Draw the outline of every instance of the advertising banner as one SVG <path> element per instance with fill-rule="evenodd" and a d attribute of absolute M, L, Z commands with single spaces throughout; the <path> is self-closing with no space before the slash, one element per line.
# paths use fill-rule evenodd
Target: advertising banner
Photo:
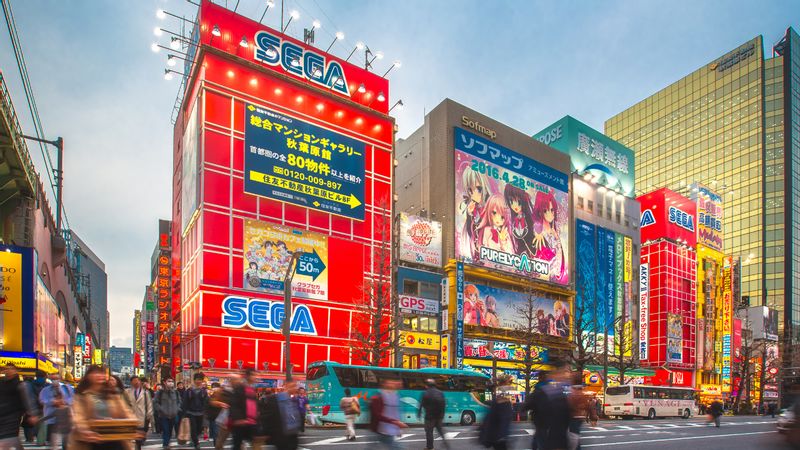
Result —
<path fill-rule="evenodd" d="M 722 384 L 724 392 L 730 392 L 731 388 L 731 345 L 733 329 L 733 313 L 732 290 L 732 257 L 726 256 L 723 260 L 723 301 L 722 320 L 723 326 L 722 333 Z"/>
<path fill-rule="evenodd" d="M 526 346 L 524 345 L 510 342 L 498 341 L 491 343 L 489 341 L 476 339 L 466 339 L 464 345 L 464 349 L 465 357 L 470 358 L 491 360 L 495 358 L 500 361 L 515 361 L 520 362 L 525 361 Z M 536 346 L 532 346 L 531 351 L 531 361 L 538 363 L 546 363 L 548 360 L 548 350 L 544 347 Z"/>
<path fill-rule="evenodd" d="M 624 250 L 623 235 L 614 232 L 615 241 L 614 256 L 614 317 L 622 317 L 624 306 L 624 265 Z"/>
<path fill-rule="evenodd" d="M 73 376 L 77 379 L 82 377 L 84 372 L 83 367 L 83 350 L 82 346 L 77 345 L 73 347 Z"/>
<path fill-rule="evenodd" d="M 440 360 L 441 368 L 447 369 L 450 368 L 450 335 L 444 335 L 441 337 Z"/>
<path fill-rule="evenodd" d="M 364 220 L 365 162 L 366 146 L 363 142 L 278 112 L 251 104 L 246 104 L 245 132 L 244 189 L 248 193 L 358 220 Z"/>
<path fill-rule="evenodd" d="M 464 290 L 465 288 L 464 267 L 462 262 L 457 262 L 456 267 L 456 344 L 456 369 L 460 369 L 463 368 L 463 364 L 464 354 L 463 350 L 464 334 L 464 321 L 465 317 L 464 304 Z"/>
<path fill-rule="evenodd" d="M 438 334 L 414 332 L 410 331 L 402 331 L 400 334 L 400 345 L 405 348 L 423 349 L 440 351 L 440 337 Z"/>
<path fill-rule="evenodd" d="M 718 251 L 723 251 L 723 246 L 722 221 L 723 217 L 722 198 L 721 196 L 707 187 L 699 184 L 694 184 L 691 186 L 692 198 L 697 204 L 697 243 Z"/>
<path fill-rule="evenodd" d="M 2 351 L 34 351 L 34 332 L 33 328 L 34 318 L 35 274 L 33 249 L 20 247 L 0 245 L 0 335 L 2 339 Z"/>
<path fill-rule="evenodd" d="M 667 331 L 667 361 L 680 363 L 682 360 L 682 351 L 683 339 L 682 326 L 682 318 L 680 314 L 673 314 L 668 314 Z"/>
<path fill-rule="evenodd" d="M 598 322 L 597 282 L 596 247 L 596 226 L 582 220 L 576 220 L 576 257 L 577 261 L 576 280 L 576 309 L 581 308 L 576 314 L 582 315 L 579 319 L 584 325 L 585 331 L 596 333 L 602 332 L 602 326 Z"/>
<path fill-rule="evenodd" d="M 741 362 L 742 332 L 742 320 L 737 318 L 733 322 L 732 349 L 732 363 L 737 363 Z"/>
<path fill-rule="evenodd" d="M 181 230 L 184 232 L 195 212 L 199 203 L 200 194 L 198 185 L 199 163 L 200 157 L 199 114 L 200 108 L 197 107 L 199 100 L 194 105 L 192 111 L 188 117 L 188 121 L 184 133 L 182 143 L 181 206 Z"/>
<path fill-rule="evenodd" d="M 407 314 L 411 314 L 432 316 L 436 316 L 439 314 L 440 304 L 438 300 L 421 298 L 412 296 L 400 295 L 399 298 L 399 307 L 401 312 Z"/>
<path fill-rule="evenodd" d="M 640 267 L 639 318 L 639 359 L 645 362 L 648 358 L 649 319 L 649 262 L 641 262 Z"/>
<path fill-rule="evenodd" d="M 542 334 L 564 338 L 569 336 L 571 316 L 570 305 L 564 301 L 547 298 L 544 294 L 537 292 L 526 293 L 513 291 L 471 283 L 467 283 L 464 288 L 464 323 L 502 329 L 514 330 L 524 325 L 518 308 L 528 309 L 527 302 L 533 301 L 537 320 L 535 332 Z"/>
<path fill-rule="evenodd" d="M 615 291 L 614 284 L 615 270 L 614 266 L 615 260 L 615 233 L 598 226 L 597 231 L 598 253 L 598 303 L 602 309 L 600 323 L 604 333 L 612 337 L 615 333 L 614 326 L 615 314 Z"/>
<path fill-rule="evenodd" d="M 302 252 L 297 262 L 297 270 L 292 282 L 292 293 L 293 297 L 323 300 L 328 300 L 328 239 L 326 235 L 310 231 L 297 229 L 272 223 L 246 219 L 244 223 L 244 276 L 243 285 L 245 289 L 281 295 L 284 293 L 284 279 L 294 252 Z"/>
<path fill-rule="evenodd" d="M 432 221 L 416 216 L 408 215 L 404 213 L 400 213 L 400 232 L 399 255 L 399 260 L 436 267 L 441 267 L 442 263 L 442 225 L 440 222 Z"/>
<path fill-rule="evenodd" d="M 569 284 L 569 210 L 568 179 L 566 175 L 525 156 L 459 128 L 455 128 L 455 172 L 456 188 L 455 253 L 459 261 L 563 285 Z"/>

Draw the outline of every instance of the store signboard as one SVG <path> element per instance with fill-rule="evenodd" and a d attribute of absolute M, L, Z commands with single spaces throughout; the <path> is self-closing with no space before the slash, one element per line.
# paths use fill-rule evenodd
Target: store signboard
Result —
<path fill-rule="evenodd" d="M 649 317 L 649 263 L 643 261 L 640 265 L 640 287 L 639 292 L 640 296 L 639 303 L 639 358 L 642 362 L 648 360 Z"/>
<path fill-rule="evenodd" d="M 400 336 L 400 345 L 405 348 L 422 349 L 433 350 L 440 351 L 441 343 L 440 336 L 436 334 L 407 331 L 401 331 Z"/>
<path fill-rule="evenodd" d="M 366 144 L 347 136 L 265 107 L 247 103 L 245 114 L 244 190 L 248 193 L 357 220 L 364 220 L 364 199 L 366 182 L 365 166 Z"/>
<path fill-rule="evenodd" d="M 521 344 L 511 342 L 497 341 L 492 342 L 478 339 L 466 339 L 464 345 L 465 357 L 470 358 L 491 360 L 495 358 L 500 361 L 513 361 L 524 362 L 526 358 L 526 346 Z M 548 352 L 547 348 L 539 346 L 531 346 L 530 361 L 537 363 L 546 363 L 548 360 Z"/>
<path fill-rule="evenodd" d="M 440 307 L 439 300 L 429 299 L 405 295 L 400 295 L 398 299 L 400 311 L 406 314 L 411 314 L 433 316 L 438 315 Z"/>
<path fill-rule="evenodd" d="M 568 285 L 570 268 L 569 253 L 569 213 L 568 176 L 528 157 L 458 127 L 454 128 L 456 196 L 455 241 L 455 257 L 467 263 L 561 285 Z"/>
<path fill-rule="evenodd" d="M 723 246 L 722 221 L 723 217 L 722 198 L 719 194 L 707 187 L 696 183 L 691 185 L 691 197 L 697 204 L 697 243 L 718 251 L 723 251 Z"/>
<path fill-rule="evenodd" d="M 456 267 L 456 344 L 456 369 L 460 369 L 463 368 L 464 351 L 463 347 L 464 337 L 464 283 L 465 285 L 464 267 L 462 262 L 457 262 Z"/>
<path fill-rule="evenodd" d="M 450 335 L 443 335 L 441 338 L 440 358 L 441 368 L 446 368 L 444 369 L 450 368 Z"/>

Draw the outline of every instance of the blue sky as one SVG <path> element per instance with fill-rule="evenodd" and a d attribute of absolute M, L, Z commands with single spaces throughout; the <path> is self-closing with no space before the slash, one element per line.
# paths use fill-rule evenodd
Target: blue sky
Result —
<path fill-rule="evenodd" d="M 286 0 L 285 10 L 297 9 L 302 16 L 290 25 L 288 33 L 298 38 L 315 18 L 324 25 L 317 35 L 317 45 L 326 48 L 336 30 L 345 32 L 346 40 L 335 44 L 331 52 L 345 57 L 359 39 L 387 56 L 375 68 L 382 74 L 396 58 L 403 66 L 390 72 L 391 100 L 402 99 L 407 107 L 396 115 L 402 138 L 422 124 L 423 116 L 447 96 L 526 133 L 533 134 L 567 113 L 602 131 L 604 120 L 759 34 L 763 35 L 767 54 L 789 26 L 800 27 L 800 8 L 796 1 L 608 1 L 424 1 Z M 149 260 L 157 235 L 157 219 L 170 217 L 172 130 L 169 120 L 178 85 L 164 80 L 165 53 L 151 53 L 155 25 L 177 30 L 178 20 L 157 21 L 155 11 L 160 8 L 193 18 L 195 8 L 184 0 L 72 0 L 11 0 L 44 128 L 50 138 L 65 137 L 65 205 L 71 226 L 107 264 L 112 344 L 130 345 L 133 309 L 140 304 L 149 278 Z M 0 31 L 0 65 L 27 133 L 33 132 L 7 33 Z M 240 0 L 238 11 L 257 20 L 264 11 L 265 0 Z M 263 22 L 274 27 L 279 23 L 279 0 L 267 14 Z M 38 148 L 31 147 L 36 162 L 41 163 Z"/>

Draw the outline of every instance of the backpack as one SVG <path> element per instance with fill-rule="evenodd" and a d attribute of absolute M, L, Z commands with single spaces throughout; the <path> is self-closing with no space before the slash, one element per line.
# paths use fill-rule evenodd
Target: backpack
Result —
<path fill-rule="evenodd" d="M 378 431 L 381 416 L 383 415 L 383 400 L 380 394 L 375 394 L 370 400 L 369 406 L 370 410 L 370 422 L 369 426 L 370 430 L 377 433 Z"/>

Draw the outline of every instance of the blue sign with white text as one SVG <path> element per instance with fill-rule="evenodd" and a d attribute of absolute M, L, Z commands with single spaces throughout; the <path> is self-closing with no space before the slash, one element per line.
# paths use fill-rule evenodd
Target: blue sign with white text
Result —
<path fill-rule="evenodd" d="M 366 145 L 362 142 L 281 113 L 251 104 L 247 104 L 245 113 L 244 190 L 249 193 L 358 220 L 364 220 L 365 161 Z"/>

